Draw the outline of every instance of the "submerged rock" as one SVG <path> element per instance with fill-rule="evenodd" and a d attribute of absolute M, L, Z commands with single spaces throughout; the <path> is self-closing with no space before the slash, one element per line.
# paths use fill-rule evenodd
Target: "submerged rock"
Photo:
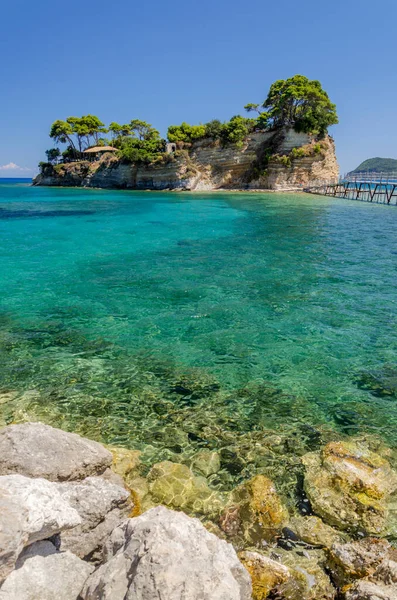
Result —
<path fill-rule="evenodd" d="M 157 503 L 161 503 L 176 509 L 191 511 L 195 513 L 212 514 L 219 512 L 223 505 L 223 502 L 218 493 L 210 489 L 205 478 L 199 476 L 195 476 L 189 468 L 185 465 L 168 461 L 164 461 L 154 465 L 148 475 L 147 479 L 151 496 Z"/>
<path fill-rule="evenodd" d="M 282 583 L 286 583 L 291 577 L 290 570 L 284 565 L 256 552 L 245 551 L 238 554 L 239 558 L 251 576 L 252 584 L 252 596 L 253 600 L 263 600 L 269 597 L 270 592 L 277 593 L 277 590 Z"/>
<path fill-rule="evenodd" d="M 304 489 L 314 512 L 330 525 L 340 529 L 356 531 L 363 530 L 370 534 L 381 534 L 386 529 L 388 514 L 388 504 L 390 496 L 397 488 L 397 475 L 391 468 L 387 460 L 370 451 L 366 443 L 357 441 L 333 442 L 327 444 L 319 453 L 310 453 L 301 458 L 305 467 Z"/>
<path fill-rule="evenodd" d="M 386 540 L 374 538 L 366 538 L 361 540 L 345 544 L 334 544 L 329 552 L 328 566 L 332 573 L 333 578 L 337 585 L 341 587 L 358 579 L 373 576 L 377 571 L 381 564 L 388 558 L 388 554 L 390 550 L 390 545 Z"/>
<path fill-rule="evenodd" d="M 190 467 L 194 472 L 199 474 L 205 477 L 215 474 L 219 471 L 221 467 L 220 458 L 218 452 L 207 450 L 203 450 L 198 452 L 193 456 Z"/>
<path fill-rule="evenodd" d="M 108 447 L 112 454 L 113 459 L 111 467 L 112 471 L 123 478 L 128 486 L 129 482 L 141 474 L 142 470 L 141 456 L 142 452 L 138 450 L 134 450 L 118 447 Z"/>
<path fill-rule="evenodd" d="M 240 537 L 247 543 L 255 545 L 261 545 L 263 541 L 272 541 L 281 531 L 288 521 L 288 513 L 281 501 L 272 482 L 263 475 L 257 475 L 234 490 L 231 495 L 229 504 L 222 513 L 220 520 L 220 527 L 231 537 L 235 536 Z"/>
<path fill-rule="evenodd" d="M 397 587 L 395 586 L 381 584 L 363 580 L 361 580 L 349 587 L 346 591 L 344 597 L 345 600 L 397 600 Z"/>
<path fill-rule="evenodd" d="M 0 430 L 0 475 L 16 473 L 30 477 L 41 477 L 51 481 L 79 480 L 88 476 L 102 474 L 112 462 L 112 454 L 100 444 L 73 433 L 68 433 L 41 423 L 26 423 L 18 425 L 12 425 Z"/>
<path fill-rule="evenodd" d="M 208 532 L 197 519 L 192 519 L 182 513 L 170 511 L 164 507 L 157 507 L 134 519 L 130 519 L 122 526 L 115 529 L 107 546 L 108 561 L 94 572 L 88 579 L 81 594 L 82 600 L 91 600 L 96 597 L 105 600 L 134 600 L 138 599 L 153 600 L 199 600 L 251 600 L 251 584 L 249 575 L 238 559 L 232 546 Z"/>
<path fill-rule="evenodd" d="M 253 593 L 253 600 L 263 600 L 268 597 L 283 600 L 334 600 L 336 591 L 323 569 L 323 554 L 313 552 L 304 556 L 292 551 L 287 551 L 277 548 L 269 551 L 265 554 L 247 551 L 239 554 L 240 558 L 252 577 Z"/>
<path fill-rule="evenodd" d="M 5 581 L 0 590 L 0 600 L 7 600 L 63 600 L 77 600 L 84 583 L 94 567 L 81 560 L 70 552 L 57 552 L 53 544 L 48 541 L 39 541 L 26 548 L 17 561 L 16 568 Z"/>
<path fill-rule="evenodd" d="M 298 539 L 299 539 L 310 545 L 321 547 L 331 547 L 333 543 L 343 541 L 343 535 L 322 521 L 319 517 L 313 516 L 307 516 L 305 517 L 297 516 L 292 518 L 289 524 L 289 528 L 294 532 Z"/>
<path fill-rule="evenodd" d="M 396 399 L 397 395 L 397 367 L 395 366 L 387 365 L 382 368 L 374 371 L 365 371 L 359 374 L 356 380 L 357 386 L 361 389 L 369 391 L 375 397 Z"/>
<path fill-rule="evenodd" d="M 61 538 L 61 550 L 71 550 L 78 557 L 96 561 L 101 559 L 103 547 L 107 538 L 113 530 L 117 526 L 130 515 L 132 508 L 130 495 L 126 490 L 99 477 L 91 477 L 79 482 L 70 482 L 58 484 L 61 497 L 71 505 L 78 513 L 81 519 L 81 524 L 68 531 L 63 532 Z"/>

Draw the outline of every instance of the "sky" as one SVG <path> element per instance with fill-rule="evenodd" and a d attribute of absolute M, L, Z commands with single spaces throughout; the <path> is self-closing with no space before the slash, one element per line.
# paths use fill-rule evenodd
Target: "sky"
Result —
<path fill-rule="evenodd" d="M 53 146 L 48 134 L 52 121 L 92 113 L 107 124 L 112 121 L 125 122 L 138 118 L 150 122 L 165 136 L 169 124 L 206 122 L 214 118 L 225 120 L 236 114 L 244 114 L 245 103 L 263 101 L 272 82 L 298 73 L 320 81 L 337 107 L 340 123 L 329 130 L 335 139 L 338 159 L 342 173 L 355 168 L 361 161 L 374 156 L 397 158 L 397 71 L 396 67 L 397 45 L 394 29 L 397 18 L 397 0 L 335 0 L 328 2 L 317 0 L 249 0 L 192 0 L 144 0 L 69 0 L 65 2 L 42 0 L 15 0 L 2 3 L 0 10 L 0 177 L 28 177 L 37 171 L 37 163 L 45 158 L 45 150 Z"/>

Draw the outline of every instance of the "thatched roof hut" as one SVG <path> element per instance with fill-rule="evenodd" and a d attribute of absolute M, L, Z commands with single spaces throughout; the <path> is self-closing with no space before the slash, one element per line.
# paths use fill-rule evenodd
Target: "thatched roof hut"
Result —
<path fill-rule="evenodd" d="M 117 151 L 117 149 L 113 147 L 109 146 L 97 146 L 90 148 L 87 149 L 82 153 L 87 154 L 96 154 L 106 152 L 113 152 Z"/>

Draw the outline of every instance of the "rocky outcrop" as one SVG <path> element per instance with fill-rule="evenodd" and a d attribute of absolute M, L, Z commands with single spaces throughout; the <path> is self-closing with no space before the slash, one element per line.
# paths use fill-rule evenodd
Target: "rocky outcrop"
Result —
<path fill-rule="evenodd" d="M 207 531 L 198 520 L 192 519 L 181 513 L 170 511 L 164 507 L 157 507 L 137 518 L 128 520 L 125 524 L 114 531 L 108 545 L 107 562 L 98 569 L 88 579 L 81 594 L 83 600 L 98 598 L 105 600 L 154 600 L 159 597 L 169 600 L 195 600 L 199 598 L 205 600 L 251 600 L 251 582 L 248 574 L 239 561 L 232 547 Z"/>
<path fill-rule="evenodd" d="M 12 425 L 0 430 L 0 475 L 16 473 L 30 477 L 42 477 L 51 481 L 79 480 L 89 476 L 102 474 L 112 463 L 112 454 L 99 443 L 83 438 L 75 434 L 56 429 L 41 423 L 28 423 L 17 425 Z"/>
<path fill-rule="evenodd" d="M 224 147 L 219 142 L 208 138 L 196 141 L 191 147 L 180 150 L 173 154 L 161 156 L 150 165 L 133 165 L 122 162 L 110 154 L 106 154 L 97 162 L 82 162 L 46 167 L 44 173 L 36 177 L 34 184 L 46 186 L 75 186 L 109 188 L 161 190 L 167 189 L 178 190 L 252 189 L 291 190 L 301 189 L 310 182 L 316 180 L 333 180 L 338 178 L 339 173 L 333 140 L 328 136 L 319 142 L 307 134 L 288 129 L 276 132 L 258 132 L 250 134 L 241 147 L 231 145 Z"/>

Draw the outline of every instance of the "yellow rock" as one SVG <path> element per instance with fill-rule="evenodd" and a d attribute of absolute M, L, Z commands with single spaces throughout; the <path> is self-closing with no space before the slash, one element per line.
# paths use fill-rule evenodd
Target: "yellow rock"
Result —
<path fill-rule="evenodd" d="M 258 475 L 237 488 L 232 492 L 229 504 L 221 516 L 220 524 L 222 529 L 230 536 L 242 536 L 245 542 L 256 545 L 264 541 L 272 541 L 280 533 L 282 528 L 287 524 L 289 518 L 288 513 L 281 501 L 271 480 L 262 475 Z"/>
<path fill-rule="evenodd" d="M 285 566 L 267 557 L 255 552 L 244 551 L 239 553 L 239 559 L 250 574 L 252 582 L 252 596 L 253 600 L 264 600 L 269 597 L 270 592 L 275 591 L 279 585 L 288 581 L 291 577 L 289 569 Z"/>
<path fill-rule="evenodd" d="M 159 504 L 164 504 L 173 508 L 192 513 L 205 514 L 217 514 L 223 506 L 222 500 L 219 494 L 209 488 L 206 479 L 203 477 L 195 476 L 189 468 L 185 465 L 168 461 L 164 461 L 154 465 L 149 473 L 147 478 L 150 494 L 155 503 Z"/>
<path fill-rule="evenodd" d="M 366 443 L 360 441 L 334 442 L 328 444 L 318 453 L 310 453 L 301 458 L 305 468 L 304 488 L 314 512 L 330 525 L 343 530 L 358 530 L 362 529 L 369 533 L 378 535 L 384 532 L 388 515 L 388 503 L 390 495 L 397 489 L 397 476 L 386 459 L 370 451 Z"/>

